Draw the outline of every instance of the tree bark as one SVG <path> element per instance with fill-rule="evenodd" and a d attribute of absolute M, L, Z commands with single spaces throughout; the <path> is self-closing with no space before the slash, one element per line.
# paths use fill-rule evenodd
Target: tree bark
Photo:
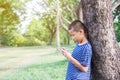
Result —
<path fill-rule="evenodd" d="M 92 45 L 93 49 L 92 66 L 92 80 L 120 80 L 120 49 L 116 40 L 116 39 L 113 26 L 112 9 L 112 0 L 81 0 L 82 2 L 83 15 L 83 19 L 85 24 L 88 29 L 88 31 L 89 39 Z"/>

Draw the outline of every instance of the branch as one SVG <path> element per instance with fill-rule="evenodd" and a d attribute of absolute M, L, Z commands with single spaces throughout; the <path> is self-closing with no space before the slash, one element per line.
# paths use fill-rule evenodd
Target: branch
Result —
<path fill-rule="evenodd" d="M 120 5 L 120 0 L 116 0 L 118 1 L 113 2 L 112 6 L 112 10 L 113 10 Z"/>
<path fill-rule="evenodd" d="M 70 21 L 62 16 L 61 15 L 62 20 L 63 18 L 65 22 L 66 21 L 69 25 L 71 22 Z"/>
<path fill-rule="evenodd" d="M 73 21 L 74 19 L 74 13 L 73 9 L 68 6 L 66 6 L 66 8 L 70 13 L 70 17 Z"/>
<path fill-rule="evenodd" d="M 60 19 L 60 24 L 67 32 L 68 30 L 67 25 L 66 27 L 62 20 L 60 16 L 59 21 Z"/>
<path fill-rule="evenodd" d="M 119 16 L 119 11 L 120 5 L 115 9 L 113 17 L 113 20 L 117 19 L 116 18 L 118 14 Z"/>
<path fill-rule="evenodd" d="M 77 16 L 79 20 L 83 22 L 83 13 L 82 8 L 82 4 L 81 0 L 80 1 L 80 2 L 78 6 L 75 6 L 75 11 Z"/>

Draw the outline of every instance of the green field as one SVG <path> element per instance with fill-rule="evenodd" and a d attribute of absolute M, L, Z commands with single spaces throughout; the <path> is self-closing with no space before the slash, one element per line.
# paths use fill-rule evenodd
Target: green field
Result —
<path fill-rule="evenodd" d="M 67 64 L 67 60 L 64 58 L 60 52 L 56 51 L 56 47 L 46 46 L 44 47 L 26 47 L 10 48 L 0 48 L 0 80 L 65 80 L 65 76 Z M 64 46 L 71 52 L 74 46 Z"/>
<path fill-rule="evenodd" d="M 65 80 L 65 76 L 67 64 L 67 60 L 59 53 L 61 52 L 56 51 L 56 48 L 52 47 L 20 47 L 18 48 L 1 48 L 0 51 L 0 80 Z M 70 52 L 72 49 L 72 47 L 66 46 L 69 48 L 67 48 Z"/>

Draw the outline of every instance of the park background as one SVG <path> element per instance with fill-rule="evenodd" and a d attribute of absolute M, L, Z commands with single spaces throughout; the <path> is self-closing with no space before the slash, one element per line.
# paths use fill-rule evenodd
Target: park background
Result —
<path fill-rule="evenodd" d="M 77 19 L 76 10 L 78 4 L 79 6 L 79 0 L 0 0 L 0 80 L 64 80 L 67 66 L 67 60 L 60 54 L 59 49 L 61 47 L 66 47 L 68 51 L 72 52 L 72 50 L 74 47 L 74 43 L 67 30 L 68 25 L 72 22 L 72 21 Z M 113 10 L 113 16 L 114 28 L 118 44 L 120 44 L 120 6 L 119 6 Z M 117 0 L 113 0 L 113 2 L 115 1 Z"/>

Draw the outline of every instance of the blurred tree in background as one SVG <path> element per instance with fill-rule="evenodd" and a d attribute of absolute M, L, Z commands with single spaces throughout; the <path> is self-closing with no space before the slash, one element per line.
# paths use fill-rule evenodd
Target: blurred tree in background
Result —
<path fill-rule="evenodd" d="M 0 0 L 0 43 L 1 45 L 14 46 L 20 46 L 22 43 L 23 36 L 19 33 L 17 25 L 18 24 L 20 23 L 19 15 L 18 17 L 16 10 L 19 10 L 20 12 L 21 8 L 22 7 L 20 7 L 23 3 L 19 1 L 13 0 Z"/>
<path fill-rule="evenodd" d="M 59 25 L 59 30 L 60 31 L 59 36 L 60 34 L 60 43 L 58 44 L 70 44 L 72 40 L 71 39 L 67 29 L 69 24 L 74 20 L 77 19 L 77 14 L 76 16 L 75 9 L 78 4 L 79 6 L 79 0 L 58 0 L 59 2 L 59 13 L 60 11 L 58 18 L 59 24 L 58 23 L 57 20 L 57 13 L 58 9 L 57 8 L 57 4 L 56 0 L 17 0 L 0 0 L 0 45 L 3 46 L 31 46 L 50 45 L 56 45 L 56 30 L 57 24 Z M 119 6 L 113 10 L 114 23 L 115 31 L 118 42 L 120 42 L 120 6 Z M 27 3 L 31 2 L 31 4 L 32 8 L 27 8 L 27 10 L 31 9 L 32 10 L 31 15 L 31 19 L 25 27 L 26 30 L 22 33 L 20 32 L 23 31 L 21 23 L 24 21 L 28 21 L 25 19 L 28 17 L 25 8 L 27 4 Z M 21 21 L 21 16 L 22 16 L 25 15 L 22 19 Z M 40 12 L 43 11 L 45 12 Z M 41 7 L 43 8 L 40 8 Z M 37 17 L 34 17 L 35 16 Z"/>
<path fill-rule="evenodd" d="M 45 44 L 45 41 L 46 43 L 48 39 L 46 39 L 46 36 L 49 34 L 47 33 L 46 32 L 46 28 L 42 26 L 42 23 L 41 25 L 39 18 L 38 20 L 34 19 L 30 22 L 30 23 L 24 35 L 23 35 L 25 38 L 26 39 L 24 43 L 25 46 L 32 46 L 37 45 L 41 45 Z"/>
<path fill-rule="evenodd" d="M 0 0 L 0 10 L 1 8 L 0 17 L 0 32 L 1 44 L 6 45 L 10 45 L 10 41 L 12 37 L 12 36 L 15 32 L 16 30 L 17 32 L 17 27 L 16 29 L 15 24 L 18 24 L 19 22 L 19 18 L 15 12 L 14 12 L 12 8 L 13 7 L 13 3 L 12 5 L 10 1 Z"/>
<path fill-rule="evenodd" d="M 40 18 L 38 19 L 33 18 L 32 23 L 34 20 L 34 23 L 38 23 L 38 24 L 29 25 L 26 32 L 25 31 L 25 36 L 26 34 L 29 35 L 34 34 L 33 36 L 44 43 L 48 45 L 55 45 L 56 43 L 56 31 L 57 21 L 56 23 L 57 11 L 59 9 L 55 8 L 57 7 L 57 4 L 55 0 L 42 0 L 44 4 L 43 6 L 42 4 L 42 6 L 45 10 L 46 11 L 42 14 L 37 10 L 39 9 L 34 10 L 36 9 L 33 9 L 34 15 L 36 15 Z M 70 42 L 70 37 L 67 30 L 67 26 L 69 25 L 71 21 L 75 20 L 77 18 L 75 12 L 74 7 L 79 4 L 79 0 L 72 1 L 68 1 L 60 0 L 59 3 L 60 3 L 59 6 L 60 13 L 59 16 L 60 36 L 60 44 L 69 44 Z M 33 31 L 32 29 L 31 29 L 32 31 L 29 30 L 30 28 L 35 27 L 35 26 L 40 28 L 36 28 L 36 30 L 38 30 L 38 34 L 37 31 Z M 37 4 L 35 5 L 41 6 L 41 5 L 41 1 L 37 1 Z M 36 35 L 38 36 L 35 36 Z"/>

